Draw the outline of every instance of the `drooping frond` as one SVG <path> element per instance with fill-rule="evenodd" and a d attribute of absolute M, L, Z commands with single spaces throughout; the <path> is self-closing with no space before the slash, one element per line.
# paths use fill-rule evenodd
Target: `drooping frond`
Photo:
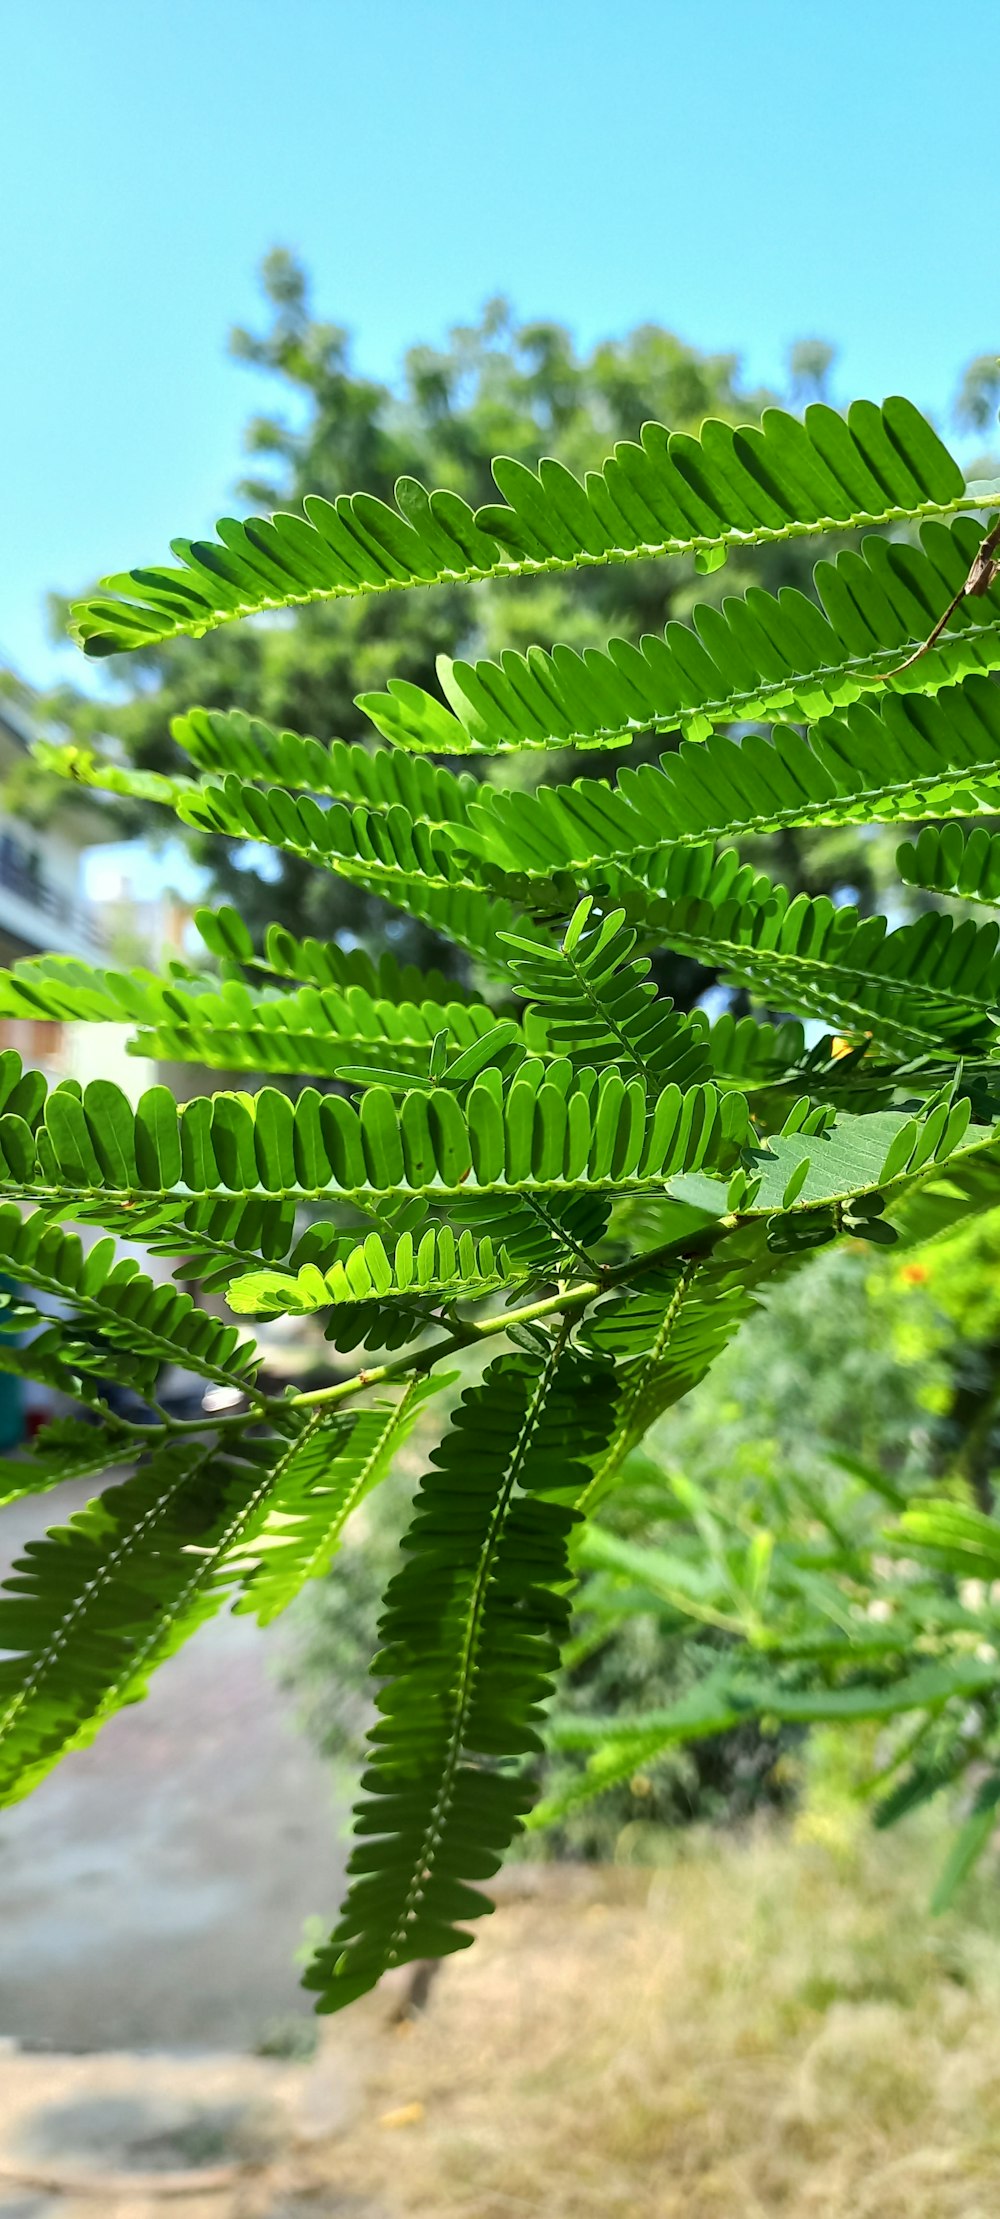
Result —
<path fill-rule="evenodd" d="M 338 1927 L 306 1975 L 323 2011 L 339 2008 L 374 1984 L 390 1966 L 453 1951 L 470 1941 L 462 1924 L 492 1907 L 472 1882 L 494 1873 L 528 1803 L 523 1777 L 508 1765 L 539 1748 L 538 1725 L 567 1620 L 567 1543 L 576 1509 L 612 1424 L 613 1395 L 608 1375 L 578 1354 L 552 1352 L 548 1357 L 506 1356 L 491 1366 L 481 1387 L 467 1391 L 418 1494 L 413 1524 L 405 1540 L 406 1562 L 389 1587 L 375 1668 L 384 1685 L 376 1699 L 383 1719 L 374 1732 L 351 1865 L 352 1884 Z"/>
<path fill-rule="evenodd" d="M 780 888 L 772 916 L 720 918 L 720 938 L 699 931 L 698 922 L 679 916 L 664 927 L 670 945 L 719 965 L 723 975 L 777 1006 L 790 1007 L 830 1025 L 836 1032 L 869 1032 L 887 1048 L 906 1056 L 946 1048 L 956 1055 L 987 1042 L 981 999 L 994 993 L 998 970 L 996 929 L 954 924 L 936 912 L 887 934 L 883 918 L 862 919 L 851 910 L 836 910 L 829 917 L 823 898 L 785 902 Z M 903 982 L 907 964 L 913 967 L 908 988 Z"/>
<path fill-rule="evenodd" d="M 109 1388 L 127 1386 L 141 1395 L 151 1392 L 158 1366 L 141 1352 L 106 1346 L 83 1324 L 56 1322 L 23 1295 L 4 1291 L 0 1293 L 0 1373 L 40 1383 L 60 1397 L 71 1397 L 107 1417 Z"/>
<path fill-rule="evenodd" d="M 647 423 L 639 443 L 621 442 L 601 472 L 588 473 L 583 486 L 556 460 L 543 460 L 536 474 L 516 460 L 501 457 L 492 468 L 501 501 L 474 512 L 453 492 L 429 493 L 412 478 L 398 481 L 394 508 L 365 493 L 328 500 L 306 497 L 306 519 L 292 515 L 221 521 L 216 542 L 174 541 L 177 566 L 139 569 L 104 581 L 106 596 L 76 605 L 73 631 L 88 653 L 101 656 L 184 634 L 198 637 L 218 624 L 263 610 L 417 585 L 520 575 L 643 556 L 694 553 L 708 567 L 731 547 L 961 511 L 985 504 L 967 494 L 961 470 L 911 403 L 894 396 L 883 405 L 856 401 L 845 419 L 821 403 L 807 409 L 804 424 L 776 409 L 765 410 L 760 429 L 707 421 L 697 439 Z"/>
<path fill-rule="evenodd" d="M 483 786 L 469 810 L 470 829 L 453 831 L 451 839 L 500 872 L 549 881 L 557 872 L 581 873 L 596 884 L 601 864 L 616 860 L 644 874 L 641 858 L 668 845 L 689 846 L 799 826 L 886 822 L 1000 809 L 1000 690 L 978 675 L 929 699 L 891 695 L 854 705 L 838 717 L 822 717 L 807 737 L 788 727 L 736 740 L 720 733 L 661 758 L 660 765 L 622 769 L 616 786 L 590 778 L 533 793 Z M 646 868 L 655 876 L 655 855 Z"/>
<path fill-rule="evenodd" d="M 57 1296 L 70 1305 L 76 1318 L 91 1323 L 111 1346 L 148 1359 L 152 1378 L 161 1365 L 175 1363 L 222 1384 L 253 1379 L 257 1361 L 253 1341 L 241 1341 L 238 1329 L 218 1321 L 175 1286 L 156 1284 L 131 1256 L 120 1257 L 110 1236 L 85 1251 L 78 1237 L 52 1224 L 42 1212 L 25 1218 L 14 1204 L 0 1206 L 0 1267 L 11 1279 Z"/>
<path fill-rule="evenodd" d="M 600 1501 L 627 1455 L 657 1417 L 693 1389 L 753 1311 L 757 1287 L 797 1262 L 794 1251 L 770 1245 L 761 1219 L 738 1227 L 703 1256 L 678 1260 L 644 1276 L 635 1289 L 623 1288 L 600 1301 L 581 1332 L 588 1346 L 615 1359 L 618 1385 L 615 1425 L 604 1456 L 598 1461 L 588 1501 Z"/>
<path fill-rule="evenodd" d="M 123 1427 L 116 1437 L 114 1425 L 98 1427 L 79 1418 L 53 1419 L 41 1427 L 32 1445 L 16 1458 L 5 1457 L 0 1484 L 0 1508 L 29 1495 L 44 1493 L 71 1480 L 107 1472 L 116 1465 L 131 1462 L 136 1446 Z"/>
<path fill-rule="evenodd" d="M 228 1561 L 238 1569 L 241 1553 L 246 1559 L 243 1590 L 235 1605 L 237 1612 L 250 1612 L 267 1624 L 292 1601 L 308 1580 L 326 1573 L 349 1519 L 362 1500 L 385 1477 L 393 1458 L 432 1398 L 458 1375 L 437 1373 L 431 1378 L 410 1378 L 395 1401 L 352 1413 L 317 1414 L 285 1457 L 273 1478 L 265 1510 L 243 1552 L 236 1550 Z"/>
<path fill-rule="evenodd" d="M 605 649 L 504 650 L 498 661 L 439 661 L 442 685 L 450 707 L 409 682 L 390 679 L 387 694 L 361 694 L 357 702 L 384 736 L 400 747 L 450 755 L 511 749 L 620 747 L 644 732 L 679 730 L 687 739 L 703 739 L 718 725 L 745 719 L 801 718 L 809 722 L 862 696 L 883 677 L 901 691 L 932 692 L 972 672 L 1000 667 L 1000 582 L 979 598 L 959 600 L 936 647 L 900 671 L 963 585 L 983 535 L 973 519 L 959 516 L 948 528 L 932 521 L 921 526 L 920 547 L 874 535 L 814 571 L 818 603 L 794 587 L 773 595 L 752 586 L 744 597 L 695 609 L 692 626 L 671 621 L 663 635 L 645 635 L 638 647 L 616 638 Z"/>
<path fill-rule="evenodd" d="M 27 1793 L 68 1749 L 88 1742 L 114 1711 L 144 1695 L 150 1674 L 240 1589 L 241 1605 L 268 1621 L 284 1608 L 306 1581 L 326 1568 L 351 1511 L 377 1481 L 429 1397 L 448 1381 L 441 1377 L 409 1385 L 395 1406 L 315 1420 L 288 1444 L 244 1439 L 236 1451 L 214 1445 L 177 1443 L 158 1451 L 139 1471 L 29 1548 L 0 1593 L 0 1688 L 0 1804 L 12 1803 Z M 83 1469 L 79 1427 L 38 1452 L 44 1485 Z"/>
<path fill-rule="evenodd" d="M 112 1711 L 144 1695 L 151 1669 L 179 1647 L 224 1599 L 219 1568 L 267 1493 L 274 1451 L 244 1440 L 236 1454 L 209 1444 L 174 1443 L 161 1449 L 135 1474 L 29 1548 L 0 1593 L 0 1676 L 0 1804 L 12 1803 L 27 1794 L 66 1751 L 89 1741 Z"/>

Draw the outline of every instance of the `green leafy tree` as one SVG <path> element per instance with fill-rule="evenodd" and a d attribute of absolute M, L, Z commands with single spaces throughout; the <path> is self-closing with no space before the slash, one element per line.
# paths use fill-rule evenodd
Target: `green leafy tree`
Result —
<path fill-rule="evenodd" d="M 177 729 L 184 771 L 145 772 L 43 749 L 49 767 L 161 803 L 184 824 L 292 858 L 446 935 L 476 970 L 465 986 L 273 925 L 261 950 L 233 908 L 203 914 L 204 968 L 125 974 L 50 956 L 16 965 L 0 985 L 3 1014 L 130 1021 L 136 1050 L 254 1074 L 266 1083 L 185 1102 L 154 1086 L 134 1109 L 109 1081 L 49 1089 L 8 1055 L 2 1066 L 3 1259 L 26 1324 L 34 1287 L 65 1296 L 76 1312 L 0 1362 L 39 1371 L 98 1420 L 67 1423 L 10 1477 L 15 1492 L 129 1459 L 134 1475 L 30 1552 L 0 1610 L 0 1793 L 16 1797 L 144 1687 L 154 1666 L 225 1603 L 271 1618 L 333 1556 L 341 1531 L 464 1351 L 492 1359 L 458 1401 L 419 1488 L 380 1624 L 378 1704 L 344 1914 L 307 1976 L 326 2010 L 349 2003 L 393 1964 L 462 1947 L 506 1846 L 525 1818 L 586 1518 L 605 1504 L 649 1425 L 702 1378 L 765 1290 L 840 1236 L 916 1245 L 996 1205 L 996 928 L 931 905 L 945 865 L 956 900 L 992 886 L 992 849 L 960 826 L 1000 796 L 1000 597 L 960 469 L 912 405 L 898 400 L 764 415 L 760 429 L 707 421 L 698 440 L 651 424 L 581 480 L 556 460 L 494 462 L 495 499 L 479 506 L 403 478 L 391 503 L 372 493 L 306 497 L 305 513 L 222 523 L 215 541 L 178 545 L 175 565 L 132 571 L 75 611 L 76 637 L 94 655 L 151 650 L 283 607 L 404 601 L 410 589 L 547 579 L 693 557 L 706 575 L 737 553 L 871 528 L 863 547 L 820 565 L 815 599 L 754 589 L 639 647 L 447 661 L 437 693 L 394 679 L 361 703 L 388 747 L 304 739 L 240 712 L 192 709 Z M 792 891 L 741 858 L 741 843 L 785 829 L 923 823 L 945 829 L 906 848 L 907 884 L 924 883 L 929 907 L 903 924 Z M 259 1381 L 253 1343 L 115 1254 L 116 1232 L 177 1258 L 186 1280 L 223 1292 L 234 1318 L 323 1315 L 331 1351 L 372 1351 L 359 1368 L 275 1397 Z M 681 745 L 608 778 L 509 787 L 470 776 L 469 765 L 574 748 L 626 750 L 640 735 L 682 730 Z M 658 992 L 649 967 L 658 948 L 695 957 L 747 995 L 753 1014 L 683 1012 Z M 171 1357 L 242 1394 L 241 1406 L 181 1424 L 155 1405 L 157 1370 Z M 151 1403 L 148 1421 L 115 1417 L 108 1384 L 125 1379 Z M 938 1667 L 967 1695 L 972 1665 L 964 1654 Z M 110 1235 L 83 1254 L 72 1219 Z M 856 1708 L 858 1653 L 837 1660 Z M 919 545 L 885 535 L 918 524 Z"/>
<path fill-rule="evenodd" d="M 252 506 L 297 508 L 308 493 L 331 500 L 358 483 L 384 500 L 401 475 L 445 483 L 476 506 L 491 499 L 490 459 L 499 449 L 524 463 L 544 448 L 578 472 L 598 466 L 615 438 L 634 439 L 649 418 L 695 434 L 707 416 L 734 422 L 756 418 L 769 396 L 744 388 L 736 355 L 703 355 L 656 325 L 580 354 L 563 327 L 545 321 L 518 325 L 505 301 L 488 303 L 478 324 L 453 330 L 444 349 L 414 346 L 404 358 L 398 392 L 357 372 L 347 331 L 316 314 L 304 270 L 280 249 L 267 256 L 261 272 L 266 314 L 262 330 L 232 332 L 231 354 L 275 383 L 275 406 L 246 427 L 250 469 L 237 491 Z M 582 649 L 618 633 L 632 642 L 688 611 L 695 582 L 694 556 L 669 567 L 650 562 L 525 577 L 508 586 L 445 584 L 435 595 L 374 595 L 262 612 L 253 627 L 215 632 L 196 646 L 181 636 L 148 641 L 115 676 L 115 699 L 96 702 L 69 686 L 49 703 L 50 714 L 82 749 L 114 741 L 131 764 L 163 772 L 183 765 L 169 726 L 196 698 L 210 709 L 240 709 L 323 741 L 371 737 L 354 701 L 359 691 L 384 689 L 389 678 L 433 687 L 437 657 L 460 641 L 480 655 L 527 648 L 536 638 L 558 638 Z M 194 839 L 219 897 L 235 901 L 259 940 L 275 913 L 300 935 L 344 929 L 378 946 L 388 919 L 379 900 L 318 876 L 293 855 L 280 855 L 267 879 L 246 868 L 245 845 L 205 832 Z M 448 963 L 455 958 L 416 921 L 395 919 L 395 945 L 413 959 Z M 813 341 L 792 358 L 795 390 L 809 398 L 833 351 Z M 763 551 L 774 585 L 809 575 L 796 542 Z M 695 966 L 675 958 L 673 985 L 696 987 Z M 126 823 L 151 825 L 142 802 L 127 802 Z"/>

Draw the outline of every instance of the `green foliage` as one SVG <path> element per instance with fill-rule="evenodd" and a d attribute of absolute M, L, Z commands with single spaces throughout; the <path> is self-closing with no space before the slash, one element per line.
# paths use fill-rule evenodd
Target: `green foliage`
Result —
<path fill-rule="evenodd" d="M 943 827 L 925 826 L 916 842 L 903 844 L 898 851 L 897 864 L 901 878 L 907 884 L 985 903 L 996 903 L 1000 897 L 1000 837 L 980 825 L 967 834 L 960 825 L 949 824 Z"/>
<path fill-rule="evenodd" d="M 961 472 L 912 404 L 894 397 L 881 409 L 858 401 L 845 420 L 821 402 L 808 408 L 804 424 L 777 410 L 766 410 L 760 432 L 710 420 L 697 440 L 647 423 L 638 444 L 622 442 L 609 461 L 582 484 L 553 459 L 535 473 L 508 455 L 493 462 L 493 478 L 502 500 L 474 510 L 453 492 L 429 493 L 417 480 L 399 479 L 393 507 L 369 494 L 305 497 L 306 520 L 280 512 L 270 519 L 221 520 L 216 543 L 174 541 L 179 568 L 146 568 L 104 581 L 110 597 L 76 605 L 73 633 L 91 655 L 106 655 L 179 634 L 194 636 L 232 619 L 325 596 L 355 595 L 450 581 L 461 582 L 647 556 L 689 553 L 708 559 L 738 546 L 972 507 Z"/>
<path fill-rule="evenodd" d="M 624 769 L 614 790 L 592 779 L 532 795 L 486 788 L 471 803 L 472 832 L 461 843 L 497 868 L 541 877 L 560 867 L 590 872 L 619 855 L 631 857 L 666 841 L 682 847 L 739 835 L 757 835 L 792 826 L 847 822 L 861 824 L 995 808 L 998 798 L 996 767 L 1000 717 L 995 686 L 973 675 L 930 702 L 921 694 L 850 705 L 840 717 L 818 715 L 807 742 L 792 728 L 779 725 L 769 736 L 747 735 L 740 740 L 713 734 L 637 771 Z"/>
<path fill-rule="evenodd" d="M 233 334 L 233 352 L 271 382 L 268 410 L 247 425 L 250 474 L 238 497 L 255 508 L 291 509 L 316 492 L 331 501 L 358 484 L 387 500 L 399 475 L 447 484 L 474 506 L 491 498 L 490 460 L 499 447 L 528 464 L 548 451 L 577 473 L 599 467 L 614 439 L 634 440 L 649 417 L 694 434 L 708 415 L 743 424 L 756 419 L 769 396 L 740 388 L 737 355 L 704 356 L 652 325 L 579 356 L 565 330 L 539 321 L 518 329 L 504 302 L 490 302 L 478 326 L 454 331 L 441 349 L 414 348 L 402 362 L 391 390 L 361 376 L 352 365 L 348 336 L 314 313 L 305 274 L 287 255 L 275 254 L 263 265 L 264 329 Z M 182 638 L 157 641 L 118 668 L 113 702 L 64 687 L 53 707 L 75 748 L 75 776 L 98 740 L 147 779 L 189 769 L 169 735 L 171 719 L 199 699 L 215 710 L 239 708 L 279 729 L 359 740 L 366 726 L 354 703 L 360 689 L 384 689 L 390 678 L 433 687 L 436 657 L 459 641 L 489 655 L 545 637 L 586 641 L 623 631 L 631 640 L 684 610 L 694 571 L 692 558 L 671 564 L 606 565 L 523 580 L 513 593 L 501 584 L 310 601 L 290 626 L 281 616 L 209 633 L 197 647 Z M 302 937 L 344 929 L 378 947 L 388 920 L 380 902 L 289 857 L 271 856 L 267 880 L 246 869 L 242 847 L 209 834 L 193 839 L 218 891 L 239 904 L 257 943 L 276 912 Z M 421 926 L 392 919 L 393 945 L 418 961 L 457 966 L 451 949 Z M 787 541 L 762 557 L 766 574 L 784 582 L 798 576 L 804 543 Z M 129 822 L 148 816 L 144 801 L 163 789 L 134 787 L 128 771 L 120 809 Z"/>
<path fill-rule="evenodd" d="M 315 1263 L 304 1263 L 294 1278 L 274 1272 L 256 1273 L 230 1283 L 229 1304 L 237 1313 L 254 1315 L 307 1314 L 334 1304 L 384 1303 L 388 1297 L 476 1296 L 517 1284 L 528 1275 L 524 1267 L 519 1269 L 503 1249 L 496 1253 L 488 1236 L 477 1245 L 468 1228 L 456 1238 L 449 1228 L 429 1227 L 415 1247 L 412 1235 L 404 1231 L 390 1256 L 378 1234 L 373 1233 L 324 1273 Z"/>
<path fill-rule="evenodd" d="M 368 1989 L 391 1964 L 466 1947 L 471 1938 L 457 1923 L 489 1910 L 489 1900 L 466 1883 L 492 1875 L 525 1807 L 525 1782 L 500 1764 L 540 1748 L 538 1729 L 568 1619 L 568 1539 L 578 1515 L 576 1504 L 614 1421 L 614 1379 L 556 1342 L 546 1354 L 504 1356 L 491 1366 L 481 1387 L 467 1393 L 420 1489 L 406 1540 L 407 1562 L 388 1587 L 375 1667 L 384 1683 L 376 1700 L 383 1719 L 375 1731 L 351 1866 L 355 1881 L 340 1924 L 306 1976 L 330 2010 Z"/>
<path fill-rule="evenodd" d="M 561 646 L 471 663 L 439 658 L 439 677 L 451 709 L 405 681 L 391 682 L 387 695 L 361 695 L 358 704 L 390 741 L 455 755 L 524 747 L 621 747 L 645 732 L 666 730 L 698 741 L 729 721 L 789 714 L 811 718 L 859 699 L 866 685 L 882 677 L 904 690 L 926 691 L 974 671 L 995 669 L 1000 658 L 1000 588 L 995 583 L 976 605 L 961 600 L 923 669 L 896 670 L 927 637 L 943 601 L 961 589 L 982 535 L 973 520 L 962 516 L 949 527 L 929 522 L 920 528 L 920 547 L 874 535 L 814 570 L 815 599 L 788 586 L 774 596 L 752 586 L 745 596 L 694 610 L 694 628 L 675 622 L 635 646 L 625 639 L 612 639 L 606 651 Z"/>
<path fill-rule="evenodd" d="M 242 1441 L 231 1451 L 203 1439 L 193 1445 L 177 1441 L 160 1444 L 135 1476 L 114 1488 L 30 1548 L 6 1585 L 0 1605 L 0 1635 L 6 1655 L 0 1667 L 0 1792 L 7 1803 L 21 1798 L 72 1748 L 84 1745 L 115 1710 L 144 1694 L 153 1668 L 172 1654 L 220 1604 L 229 1581 L 228 1554 L 243 1538 L 267 1500 L 271 1483 L 270 1460 L 257 1442 Z"/>
<path fill-rule="evenodd" d="M 0 1206 L 0 1260 L 8 1277 L 69 1302 L 79 1323 L 92 1323 L 111 1346 L 124 1349 L 137 1364 L 144 1360 L 151 1385 L 162 1364 L 174 1362 L 222 1384 L 254 1378 L 255 1354 L 253 1342 L 241 1343 L 238 1328 L 219 1322 L 194 1303 L 190 1295 L 170 1285 L 156 1285 L 131 1257 L 117 1258 L 114 1239 L 106 1237 L 85 1253 L 80 1240 L 38 1212 L 25 1218 L 15 1205 Z"/>
<path fill-rule="evenodd" d="M 310 1083 L 199 1095 L 179 1107 L 163 1085 L 131 1102 L 109 1082 L 46 1088 L 7 1058 L 0 1067 L 0 1163 L 10 1275 L 68 1300 L 74 1315 L 21 1346 L 0 1339 L 0 1360 L 55 1378 L 95 1413 L 110 1465 L 128 1448 L 135 1474 L 34 1550 L 0 1610 L 8 1799 L 144 1688 L 151 1668 L 224 1603 L 271 1618 L 331 1558 L 350 1514 L 382 1477 L 454 1353 L 498 1340 L 501 1352 L 454 1412 L 419 1490 L 382 1619 L 378 1701 L 346 1906 L 308 1975 L 324 2009 L 338 2008 L 403 1960 L 456 1949 L 529 1802 L 577 1564 L 665 1581 L 588 1524 L 652 1423 L 700 1381 L 762 1295 L 839 1237 L 907 1248 L 995 1204 L 997 928 L 928 909 L 894 925 L 761 872 L 738 844 L 797 829 L 968 816 L 996 805 L 1000 758 L 988 597 L 976 630 L 960 604 L 937 650 L 894 664 L 939 614 L 976 539 L 968 524 L 927 523 L 973 507 L 957 466 L 908 402 L 765 413 L 761 430 L 708 419 L 695 437 L 649 425 L 602 467 L 497 462 L 498 505 L 402 484 L 307 503 L 307 516 L 226 526 L 169 572 L 131 572 L 78 612 L 77 631 L 96 653 L 200 637 L 242 615 L 457 583 L 694 556 L 707 572 L 724 556 L 868 524 L 926 525 L 922 554 L 860 557 L 823 577 L 828 620 L 781 604 L 773 658 L 758 595 L 752 656 L 733 608 L 701 625 L 717 676 L 696 662 L 673 728 L 705 732 L 653 765 L 528 792 L 429 762 L 467 728 L 396 689 L 387 750 L 310 738 L 207 704 L 175 725 L 184 771 L 102 765 L 76 743 L 47 764 L 338 882 L 354 902 L 374 896 L 472 958 L 470 984 L 275 925 L 261 945 L 233 906 L 200 917 L 206 963 L 153 977 L 45 958 L 16 966 L 0 990 L 5 1013 L 130 1023 L 136 1050 Z M 686 1693 L 683 1708 L 623 1722 L 615 1764 L 739 1718 L 926 1717 L 935 1733 L 993 1684 L 994 1665 L 936 1603 L 943 1654 L 925 1651 L 929 1589 L 900 1568 L 892 1640 L 842 1601 L 815 1652 L 810 1615 L 864 1556 L 858 1540 L 821 1572 L 791 1529 L 767 1553 L 756 1531 L 731 1544 L 714 1509 L 687 1497 L 691 1532 L 673 1536 L 671 1588 L 703 1622 L 763 1650 Z M 244 1314 L 325 1312 L 331 1349 L 374 1352 L 353 1374 L 331 1360 L 286 1397 L 269 1393 L 238 1334 L 114 1258 L 123 1233 Z M 150 1402 L 141 1422 L 114 1416 L 108 1383 L 126 1376 L 150 1398 L 167 1355 L 239 1390 L 237 1406 L 181 1423 Z M 567 732 L 505 665 L 503 745 L 565 739 Z M 569 736 L 622 736 L 624 694 L 584 660 L 593 711 Z M 716 733 L 737 707 L 779 705 L 811 732 Z M 613 655 L 637 728 L 668 722 L 669 698 L 642 696 L 635 661 Z M 715 1020 L 662 992 L 662 958 L 689 960 L 690 1002 L 714 987 Z M 77 1427 L 39 1460 L 40 1484 L 81 1467 Z M 931 1734 L 936 1775 L 968 1754 Z M 527 652 L 533 686 L 567 666 Z M 86 1252 L 63 1218 L 111 1235 Z M 17 1295 L 7 1323 L 34 1331 L 36 1313 Z M 796 1678 L 805 1646 L 823 1675 Z M 843 596 L 858 593 L 860 645 Z M 896 690 L 856 699 L 880 675 Z"/>
<path fill-rule="evenodd" d="M 627 1074 L 655 1087 L 707 1078 L 710 1066 L 699 1030 L 678 1015 L 649 979 L 650 959 L 630 960 L 636 940 L 635 932 L 624 927 L 624 912 L 614 911 L 590 923 L 592 900 L 588 896 L 578 906 L 558 947 L 540 940 L 524 941 L 507 934 L 506 943 L 514 952 L 507 962 L 516 992 L 531 997 L 531 1015 L 551 1050 L 583 1068 L 611 1059 Z"/>
<path fill-rule="evenodd" d="M 247 1539 L 245 1592 L 235 1607 L 253 1612 L 264 1624 L 284 1609 L 307 1581 L 327 1571 L 349 1517 L 385 1475 L 428 1399 L 452 1383 L 444 1373 L 431 1381 L 412 1376 L 396 1401 L 380 1402 L 358 1412 L 325 1414 L 321 1410 L 308 1423 L 272 1476 L 265 1516 Z"/>
<path fill-rule="evenodd" d="M 583 1574 L 564 1684 L 549 1729 L 548 1790 L 529 1821 L 584 1846 L 700 1795 L 710 1810 L 721 1778 L 738 1799 L 741 1776 L 766 1793 L 786 1779 L 788 1736 L 813 1723 L 878 1726 L 878 1740 L 863 1737 L 859 1787 L 880 1826 L 892 1825 L 929 1797 L 972 1777 L 972 1809 L 943 1870 L 933 1905 L 943 1908 L 990 1836 L 980 1817 L 995 1801 L 1000 1728 L 995 1662 L 1000 1526 L 969 1501 L 955 1458 L 964 1382 L 949 1383 L 954 1344 L 942 1329 L 935 1274 L 886 1258 L 876 1267 L 839 1250 L 802 1282 L 779 1293 L 662 1440 L 649 1443 L 654 1461 L 633 1459 L 605 1512 L 581 1533 L 575 1553 Z M 803 1383 L 816 1382 L 804 1411 Z"/>

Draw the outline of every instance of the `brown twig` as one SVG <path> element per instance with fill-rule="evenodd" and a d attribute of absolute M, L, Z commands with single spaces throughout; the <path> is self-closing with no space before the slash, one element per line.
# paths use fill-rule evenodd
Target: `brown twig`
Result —
<path fill-rule="evenodd" d="M 951 600 L 926 639 L 900 664 L 888 672 L 874 674 L 865 682 L 883 684 L 907 671 L 935 646 L 956 610 L 966 598 L 981 596 L 989 590 L 1000 572 L 1000 565 L 995 558 L 995 551 L 1000 545 L 1000 520 L 985 536 L 977 550 L 966 579 Z"/>

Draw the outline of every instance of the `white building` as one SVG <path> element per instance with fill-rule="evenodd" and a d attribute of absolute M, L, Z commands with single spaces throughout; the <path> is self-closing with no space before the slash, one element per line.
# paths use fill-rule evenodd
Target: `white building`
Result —
<path fill-rule="evenodd" d="M 82 888 L 82 860 L 85 849 L 114 837 L 98 794 L 67 785 L 66 800 L 44 826 L 35 826 L 12 814 L 0 797 L 0 961 L 9 965 L 15 958 L 48 950 L 95 959 L 102 947 L 101 928 L 94 909 L 87 903 Z M 25 716 L 11 702 L 0 695 L 0 787 L 29 752 L 34 734 Z"/>

